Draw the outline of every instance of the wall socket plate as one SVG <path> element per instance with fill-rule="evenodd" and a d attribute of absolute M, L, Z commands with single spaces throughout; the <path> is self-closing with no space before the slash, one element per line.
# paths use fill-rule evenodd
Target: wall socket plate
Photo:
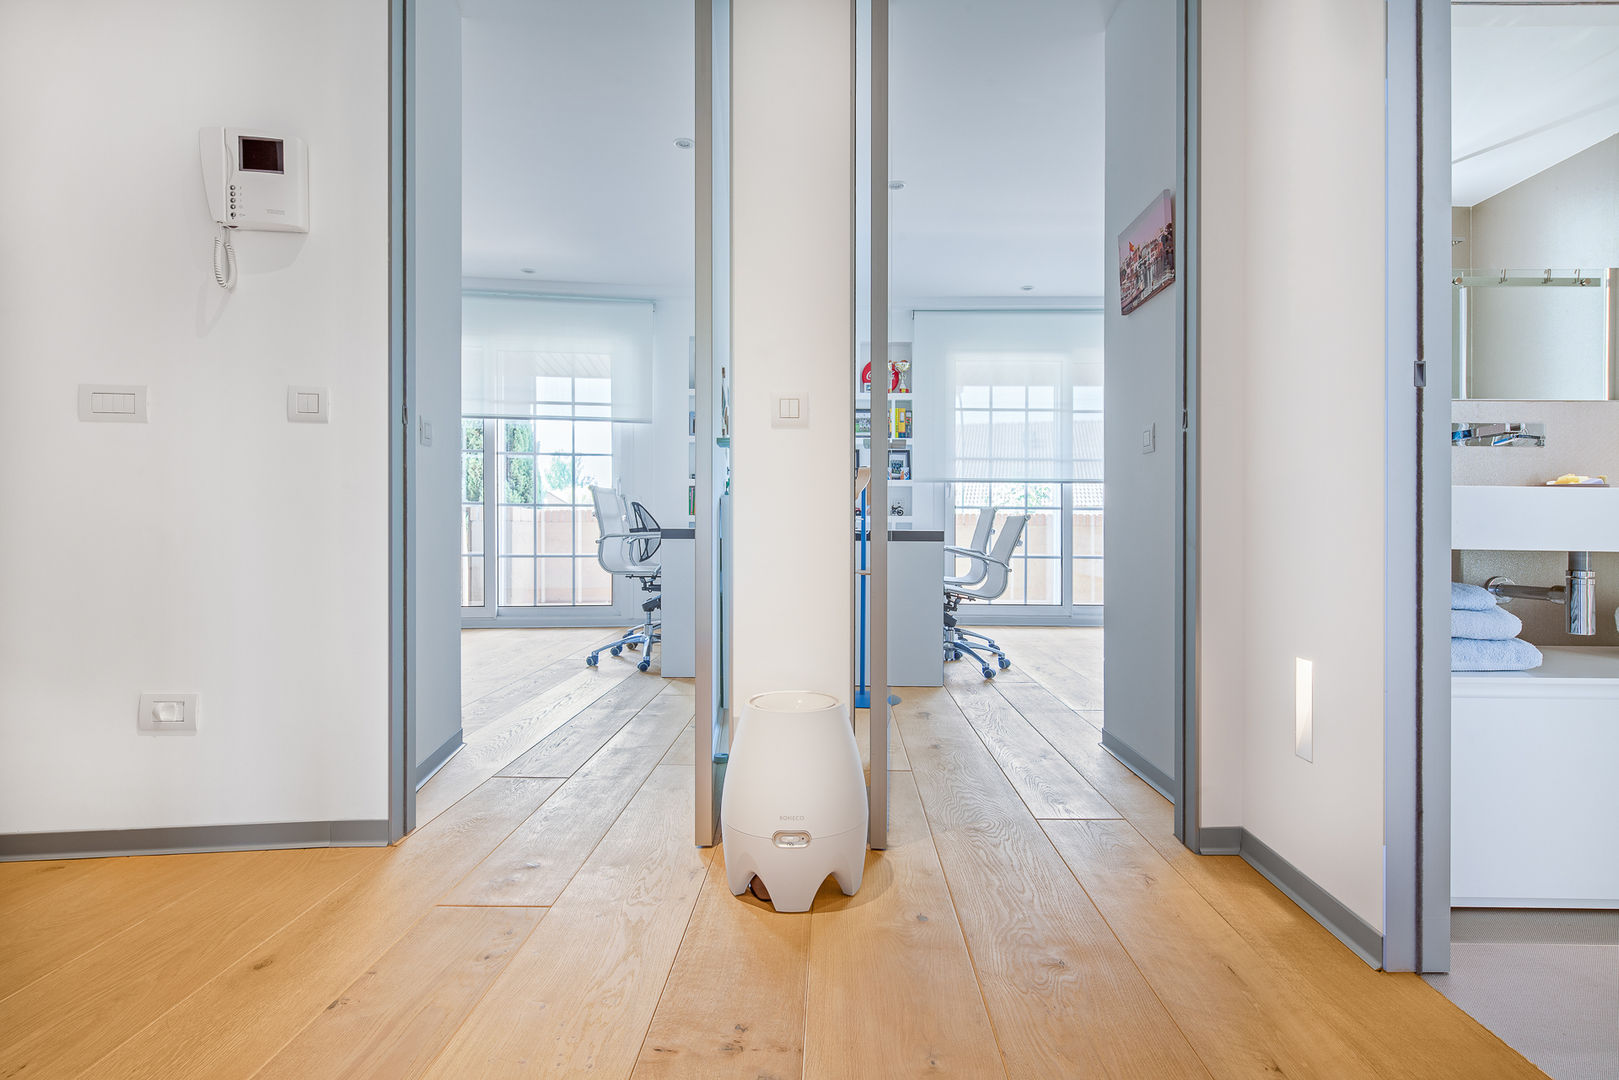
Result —
<path fill-rule="evenodd" d="M 137 730 L 145 734 L 196 734 L 198 694 L 179 692 L 153 692 L 140 694 L 137 718 Z"/>

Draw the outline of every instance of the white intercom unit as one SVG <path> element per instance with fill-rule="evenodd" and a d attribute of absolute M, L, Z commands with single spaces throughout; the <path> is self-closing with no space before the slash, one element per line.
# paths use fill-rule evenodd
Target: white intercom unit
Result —
<path fill-rule="evenodd" d="M 235 257 L 227 230 L 239 229 L 287 232 L 309 232 L 307 147 L 298 137 L 227 127 L 206 127 L 199 130 L 199 146 L 204 183 L 211 214 L 221 229 L 215 243 L 214 266 L 216 280 L 222 288 L 231 288 L 235 280 Z"/>

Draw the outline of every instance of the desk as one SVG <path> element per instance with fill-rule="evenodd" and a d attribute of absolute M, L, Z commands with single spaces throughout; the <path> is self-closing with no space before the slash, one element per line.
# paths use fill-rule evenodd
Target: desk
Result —
<path fill-rule="evenodd" d="M 943 531 L 909 530 L 890 530 L 888 552 L 888 685 L 941 687 L 943 672 L 942 632 L 944 543 Z"/>

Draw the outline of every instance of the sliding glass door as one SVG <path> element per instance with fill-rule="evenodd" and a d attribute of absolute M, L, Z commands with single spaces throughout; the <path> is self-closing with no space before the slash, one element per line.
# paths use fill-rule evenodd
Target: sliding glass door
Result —
<path fill-rule="evenodd" d="M 645 390 L 653 351 L 651 303 L 612 299 L 469 294 L 464 303 L 461 550 L 463 622 L 468 625 L 591 625 L 616 623 L 631 615 L 632 590 L 606 572 L 596 558 L 601 529 L 595 515 L 591 486 L 618 486 L 639 499 L 631 431 L 646 426 Z"/>

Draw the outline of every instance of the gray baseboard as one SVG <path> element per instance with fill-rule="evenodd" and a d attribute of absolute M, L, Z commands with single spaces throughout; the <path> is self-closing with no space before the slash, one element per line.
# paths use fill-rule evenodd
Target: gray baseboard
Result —
<path fill-rule="evenodd" d="M 1383 935 L 1371 927 L 1282 856 L 1243 828 L 1240 832 L 1240 856 L 1341 941 L 1353 952 L 1375 969 L 1382 969 Z"/>
<path fill-rule="evenodd" d="M 1204 855 L 1240 855 L 1244 830 L 1238 826 L 1226 826 L 1224 827 L 1209 827 L 1198 830 L 1196 848 L 1197 853 Z"/>
<path fill-rule="evenodd" d="M 417 766 L 415 784 L 417 791 L 464 746 L 463 732 L 459 727 L 450 737 Z"/>
<path fill-rule="evenodd" d="M 257 823 L 251 824 L 23 834 L 0 834 L 0 861 L 14 861 L 312 847 L 387 846 L 389 825 L 386 819 Z"/>
<path fill-rule="evenodd" d="M 1175 799 L 1175 784 L 1172 777 L 1151 763 L 1137 751 L 1111 733 L 1103 723 L 1101 743 L 1103 748 L 1172 803 Z"/>

